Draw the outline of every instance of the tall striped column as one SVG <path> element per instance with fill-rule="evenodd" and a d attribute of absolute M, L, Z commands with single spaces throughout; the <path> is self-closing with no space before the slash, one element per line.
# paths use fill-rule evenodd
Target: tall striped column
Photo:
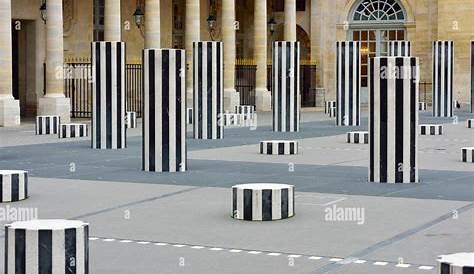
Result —
<path fill-rule="evenodd" d="M 169 49 L 144 49 L 142 54 L 143 66 L 143 81 L 144 79 L 142 130 L 142 167 L 143 171 L 162 172 L 186 171 L 186 115 L 185 54 L 185 50 Z"/>
<path fill-rule="evenodd" d="M 471 42 L 471 63 L 470 67 L 471 75 L 471 95 L 470 108 L 472 114 L 474 111 L 474 40 L 472 41 Z"/>
<path fill-rule="evenodd" d="M 193 96 L 194 108 L 193 106 L 194 116 L 194 122 L 193 126 L 195 139 L 222 139 L 224 136 L 224 126 L 218 121 L 222 117 L 223 109 L 223 43 L 212 41 L 202 41 L 200 42 L 193 42 L 193 75 L 194 81 Z"/>
<path fill-rule="evenodd" d="M 453 117 L 453 71 L 454 49 L 454 45 L 453 41 L 433 41 L 433 93 L 433 116 L 438 117 Z"/>
<path fill-rule="evenodd" d="M 370 59 L 369 68 L 369 141 L 370 151 L 369 174 L 369 182 L 392 183 L 407 183 L 418 182 L 417 146 L 418 120 L 419 62 L 417 57 L 377 57 Z"/>
<path fill-rule="evenodd" d="M 299 131 L 300 110 L 300 64 L 300 43 L 296 41 L 278 41 L 273 43 L 273 64 L 272 69 L 273 91 L 272 105 L 273 113 L 273 131 L 280 132 L 295 132 Z"/>
<path fill-rule="evenodd" d="M 336 44 L 337 55 L 336 68 L 336 102 L 337 108 L 336 125 L 341 126 L 358 126 L 360 123 L 360 64 L 361 57 L 360 50 L 360 42 L 354 41 L 338 41 Z"/>
<path fill-rule="evenodd" d="M 393 56 L 410 57 L 411 55 L 411 42 L 409 41 L 389 41 L 388 44 L 388 56 Z"/>
<path fill-rule="evenodd" d="M 92 42 L 92 75 L 93 79 L 92 110 L 92 148 L 97 149 L 122 149 L 126 147 L 125 104 L 125 42 Z"/>

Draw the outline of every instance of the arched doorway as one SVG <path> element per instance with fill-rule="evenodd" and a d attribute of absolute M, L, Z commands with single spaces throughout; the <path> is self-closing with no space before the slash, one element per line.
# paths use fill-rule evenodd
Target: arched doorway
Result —
<path fill-rule="evenodd" d="M 297 39 L 300 43 L 300 59 L 305 61 L 310 60 L 310 56 L 311 44 L 309 36 L 307 33 L 301 26 L 297 25 Z M 284 39 L 284 25 L 280 23 L 277 27 L 276 32 L 276 40 L 274 41 L 283 41 Z"/>
<path fill-rule="evenodd" d="M 387 56 L 387 47 L 388 41 L 399 40 L 406 40 L 407 37 L 405 25 L 407 16 L 405 9 L 399 0 L 361 0 L 356 2 L 349 13 L 348 18 L 349 26 L 346 39 L 350 40 L 361 41 L 361 83 L 362 87 L 367 87 L 368 78 L 367 80 L 368 64 L 369 58 L 377 56 Z"/>

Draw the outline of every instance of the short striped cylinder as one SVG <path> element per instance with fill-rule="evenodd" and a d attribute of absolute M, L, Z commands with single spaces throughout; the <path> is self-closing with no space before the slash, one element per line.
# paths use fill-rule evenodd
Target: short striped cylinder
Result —
<path fill-rule="evenodd" d="M 472 42 L 471 40 L 471 45 L 470 54 L 471 58 L 470 65 L 470 76 L 471 74 L 470 81 L 470 88 L 471 92 L 470 93 L 471 97 L 470 102 L 470 109 L 471 113 L 474 113 L 474 39 Z"/>
<path fill-rule="evenodd" d="M 337 115 L 337 107 L 331 107 L 329 110 L 328 115 L 329 113 L 329 117 L 336 117 Z"/>
<path fill-rule="evenodd" d="M 433 104 L 433 116 L 438 117 L 453 117 L 453 71 L 454 49 L 454 45 L 453 41 L 435 41 L 433 44 L 433 84 L 433 92 L 432 96 Z"/>
<path fill-rule="evenodd" d="M 409 57 L 411 56 L 411 42 L 409 41 L 389 41 L 388 44 L 388 56 L 392 56 Z"/>
<path fill-rule="evenodd" d="M 0 170 L 0 202 L 14 202 L 26 199 L 28 196 L 28 172 L 21 170 Z"/>
<path fill-rule="evenodd" d="M 426 124 L 421 124 L 419 125 L 420 131 L 420 135 L 442 135 L 443 133 L 443 127 L 442 125 Z"/>
<path fill-rule="evenodd" d="M 473 162 L 474 164 L 474 147 L 465 147 L 461 149 L 462 153 L 462 162 Z"/>
<path fill-rule="evenodd" d="M 424 102 L 419 102 L 418 105 L 419 106 L 418 109 L 420 111 L 425 111 L 426 109 L 426 103 Z"/>
<path fill-rule="evenodd" d="M 337 56 L 336 65 L 336 99 L 337 105 L 336 126 L 358 126 L 360 123 L 360 71 L 361 61 L 360 42 L 354 41 L 338 41 L 336 44 L 336 52 Z"/>
<path fill-rule="evenodd" d="M 474 119 L 468 119 L 466 122 L 467 128 L 474 128 Z"/>
<path fill-rule="evenodd" d="M 234 113 L 223 113 L 219 121 L 219 123 L 226 127 L 250 127 L 253 125 L 254 121 L 250 119 L 246 119 L 246 115 L 242 114 Z"/>
<path fill-rule="evenodd" d="M 236 185 L 232 187 L 232 217 L 236 219 L 256 221 L 267 221 L 285 219 L 294 216 L 295 212 L 294 207 L 294 185 L 278 184 L 258 184 L 248 184 Z"/>
<path fill-rule="evenodd" d="M 137 128 L 137 113 L 135 112 L 126 112 L 125 122 L 126 124 L 126 128 Z"/>
<path fill-rule="evenodd" d="M 369 182 L 392 183 L 403 183 L 418 182 L 418 159 L 417 154 L 418 134 L 417 129 L 419 117 L 418 112 L 418 72 L 419 62 L 417 57 L 376 57 L 370 59 L 369 66 L 369 143 L 370 149 Z"/>
<path fill-rule="evenodd" d="M 445 255 L 438 256 L 438 264 L 439 274 L 474 274 L 474 253 L 470 252 L 471 253 L 465 253 L 460 253 Z"/>
<path fill-rule="evenodd" d="M 60 116 L 56 115 L 44 115 L 42 116 L 36 116 L 36 117 L 35 129 L 36 135 L 41 135 L 58 134 L 59 130 L 60 122 Z"/>
<path fill-rule="evenodd" d="M 94 149 L 121 149 L 126 148 L 125 104 L 125 65 L 126 51 L 124 42 L 107 42 L 92 42 L 91 50 L 92 62 L 92 76 L 93 82 L 92 87 L 92 128 L 91 147 Z"/>
<path fill-rule="evenodd" d="M 186 124 L 193 124 L 193 108 L 186 108 Z"/>
<path fill-rule="evenodd" d="M 72 123 L 69 123 L 65 124 L 61 124 L 60 126 L 60 130 L 58 136 L 58 138 L 69 138 L 84 137 L 88 136 L 88 129 L 87 124 Z"/>
<path fill-rule="evenodd" d="M 5 226 L 5 274 L 11 274 L 26 273 L 87 274 L 89 273 L 89 225 L 80 221 L 60 220 L 33 220 L 29 221 L 16 222 Z"/>
<path fill-rule="evenodd" d="M 251 105 L 238 105 L 240 106 L 235 106 L 235 113 L 244 115 L 245 119 L 253 119 L 253 118 L 255 114 L 255 106 Z"/>
<path fill-rule="evenodd" d="M 347 132 L 347 143 L 362 144 L 368 144 L 369 142 L 369 133 L 366 131 L 356 131 L 352 132 Z"/>
<path fill-rule="evenodd" d="M 219 124 L 218 120 L 224 109 L 223 102 L 223 91 L 224 87 L 223 72 L 223 43 L 216 41 L 201 41 L 197 42 L 193 42 L 193 98 L 194 105 L 193 108 L 193 115 L 194 119 L 193 128 L 193 135 L 195 139 L 220 139 L 224 138 L 224 127 Z"/>
<path fill-rule="evenodd" d="M 273 155 L 289 155 L 298 154 L 298 143 L 297 141 L 289 140 L 270 140 L 266 141 L 261 141 L 260 144 L 260 154 Z"/>
<path fill-rule="evenodd" d="M 272 100 L 273 122 L 273 131 L 278 132 L 299 132 L 300 110 L 300 43 L 295 41 L 294 42 L 284 41 L 278 41 L 273 43 L 273 56 L 272 77 L 273 85 Z"/>
<path fill-rule="evenodd" d="M 142 131 L 142 169 L 145 171 L 160 172 L 172 172 L 185 171 L 187 166 L 186 139 L 186 113 L 185 60 L 185 51 L 173 49 L 144 49 L 142 58 L 143 62 L 143 72 L 144 86 L 143 99 L 144 105 Z"/>
<path fill-rule="evenodd" d="M 325 113 L 329 113 L 331 108 L 333 107 L 336 108 L 336 101 L 326 101 L 325 104 Z"/>

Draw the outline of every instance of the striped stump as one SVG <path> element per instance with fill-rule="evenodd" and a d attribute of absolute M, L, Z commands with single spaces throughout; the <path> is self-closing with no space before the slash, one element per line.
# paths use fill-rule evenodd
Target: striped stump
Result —
<path fill-rule="evenodd" d="M 465 147 L 461 149 L 462 151 L 462 162 L 469 162 L 474 163 L 474 147 Z"/>
<path fill-rule="evenodd" d="M 243 114 L 246 120 L 249 119 L 253 119 L 256 112 L 255 110 L 255 106 L 251 105 L 238 105 L 240 106 L 235 106 L 235 113 L 239 114 Z"/>
<path fill-rule="evenodd" d="M 250 127 L 254 125 L 252 120 L 246 119 L 246 115 L 242 114 L 234 113 L 223 113 L 219 122 L 221 124 L 225 127 Z"/>
<path fill-rule="evenodd" d="M 89 274 L 89 225 L 80 221 L 60 220 L 32 220 L 17 222 L 5 226 L 5 274 L 30 273 L 79 274 Z"/>
<path fill-rule="evenodd" d="M 263 221 L 267 221 L 285 219 L 294 216 L 295 212 L 294 207 L 294 186 L 285 184 L 265 184 L 257 183 L 255 184 L 246 184 L 236 185 L 232 187 L 232 217 L 240 220 Z"/>
<path fill-rule="evenodd" d="M 186 124 L 193 124 L 193 108 L 186 108 Z"/>
<path fill-rule="evenodd" d="M 199 42 L 193 42 L 193 95 L 194 99 L 193 114 L 194 119 L 193 128 L 193 135 L 195 139 L 224 139 L 224 128 L 218 121 L 223 112 L 223 92 L 224 88 L 223 83 L 223 43 L 215 41 L 201 41 Z"/>
<path fill-rule="evenodd" d="M 411 55 L 411 42 L 409 41 L 389 41 L 388 44 L 388 56 L 392 56 L 397 57 L 395 56 L 406 57 L 410 57 Z"/>
<path fill-rule="evenodd" d="M 360 144 L 368 144 L 369 142 L 369 133 L 366 131 L 355 131 L 351 132 L 347 132 L 347 143 Z"/>
<path fill-rule="evenodd" d="M 470 65 L 470 72 L 471 77 L 470 82 L 470 88 L 471 92 L 470 93 L 471 97 L 470 102 L 470 109 L 471 113 L 474 113 L 474 40 L 472 41 L 471 42 L 471 55 L 470 53 L 471 58 Z"/>
<path fill-rule="evenodd" d="M 419 102 L 418 105 L 418 110 L 421 111 L 426 111 L 426 103 L 424 102 Z"/>
<path fill-rule="evenodd" d="M 300 112 L 301 103 L 300 86 L 300 42 L 276 41 L 273 45 L 273 64 L 272 69 L 273 91 L 272 101 L 273 121 L 273 131 L 278 132 L 295 132 L 299 131 Z"/>
<path fill-rule="evenodd" d="M 289 140 L 270 140 L 268 141 L 260 141 L 260 154 L 273 155 L 291 155 L 298 154 L 298 143 L 297 141 Z"/>
<path fill-rule="evenodd" d="M 58 136 L 58 138 L 70 138 L 83 137 L 87 137 L 88 135 L 88 129 L 87 124 L 69 123 L 65 124 L 61 124 L 60 126 L 60 130 Z"/>
<path fill-rule="evenodd" d="M 56 115 L 45 115 L 41 116 L 36 116 L 35 130 L 36 134 L 37 135 L 41 135 L 58 134 L 60 125 L 60 116 Z"/>
<path fill-rule="evenodd" d="M 137 113 L 135 112 L 129 111 L 131 112 L 126 112 L 125 122 L 126 126 L 126 128 L 137 128 Z"/>
<path fill-rule="evenodd" d="M 336 117 L 337 115 L 337 107 L 331 107 L 329 110 L 328 115 L 329 113 L 329 117 Z"/>
<path fill-rule="evenodd" d="M 419 125 L 420 131 L 420 135 L 443 135 L 443 127 L 442 125 L 426 124 L 421 124 Z"/>
<path fill-rule="evenodd" d="M 187 164 L 186 141 L 186 107 L 185 64 L 185 51 L 173 49 L 144 49 L 142 58 L 143 62 L 143 73 L 144 85 L 143 100 L 144 104 L 143 108 L 142 143 L 142 169 L 145 171 L 158 172 L 172 172 L 185 171 Z"/>
<path fill-rule="evenodd" d="M 460 253 L 445 255 L 438 256 L 438 264 L 439 274 L 474 274 L 474 253 L 470 253 Z"/>
<path fill-rule="evenodd" d="M 336 52 L 337 56 L 336 67 L 336 99 L 337 105 L 336 126 L 358 126 L 360 123 L 360 89 L 361 85 L 360 80 L 360 66 L 361 59 L 360 46 L 360 42 L 354 41 L 338 41 L 336 44 Z"/>
<path fill-rule="evenodd" d="M 28 198 L 28 172 L 21 170 L 0 170 L 0 203 L 7 202 L 14 202 L 23 200 Z"/>
<path fill-rule="evenodd" d="M 92 77 L 93 81 L 92 102 L 92 130 L 91 147 L 94 149 L 121 149 L 126 148 L 125 103 L 125 59 L 126 55 L 125 43 L 121 42 L 92 42 L 91 52 L 92 58 Z"/>
<path fill-rule="evenodd" d="M 468 129 L 469 128 L 474 128 L 474 119 L 468 119 L 466 123 Z"/>
<path fill-rule="evenodd" d="M 334 107 L 335 109 L 336 107 L 336 101 L 326 101 L 325 104 L 325 113 L 328 114 L 330 113 L 330 109 Z"/>
<path fill-rule="evenodd" d="M 433 93 L 432 97 L 433 103 L 433 116 L 438 117 L 453 117 L 453 71 L 454 49 L 454 45 L 453 41 L 435 41 L 433 44 Z"/>
<path fill-rule="evenodd" d="M 369 59 L 369 141 L 370 149 L 369 182 L 392 183 L 405 183 L 418 182 L 417 146 L 418 142 L 418 134 L 417 130 L 418 122 L 418 72 L 419 62 L 417 57 L 378 57 Z"/>

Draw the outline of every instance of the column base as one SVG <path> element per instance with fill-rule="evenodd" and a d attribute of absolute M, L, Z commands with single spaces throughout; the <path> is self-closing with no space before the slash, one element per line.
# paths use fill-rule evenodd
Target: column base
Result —
<path fill-rule="evenodd" d="M 235 112 L 235 106 L 241 105 L 240 104 L 240 97 L 238 92 L 234 89 L 225 89 L 224 92 L 224 110 L 233 112 L 234 110 Z"/>
<path fill-rule="evenodd" d="M 256 96 L 256 110 L 259 111 L 271 111 L 271 92 L 269 91 L 265 88 L 256 88 L 255 92 Z"/>
<path fill-rule="evenodd" d="M 0 99 L 0 126 L 2 127 L 6 127 L 19 126 L 20 124 L 20 109 L 19 100 L 16 100 L 12 98 L 7 98 L 5 99 Z"/>
<path fill-rule="evenodd" d="M 61 119 L 61 123 L 70 123 L 70 118 L 71 108 L 70 99 L 65 97 L 43 97 L 38 99 L 38 108 L 37 115 L 59 115 Z"/>

